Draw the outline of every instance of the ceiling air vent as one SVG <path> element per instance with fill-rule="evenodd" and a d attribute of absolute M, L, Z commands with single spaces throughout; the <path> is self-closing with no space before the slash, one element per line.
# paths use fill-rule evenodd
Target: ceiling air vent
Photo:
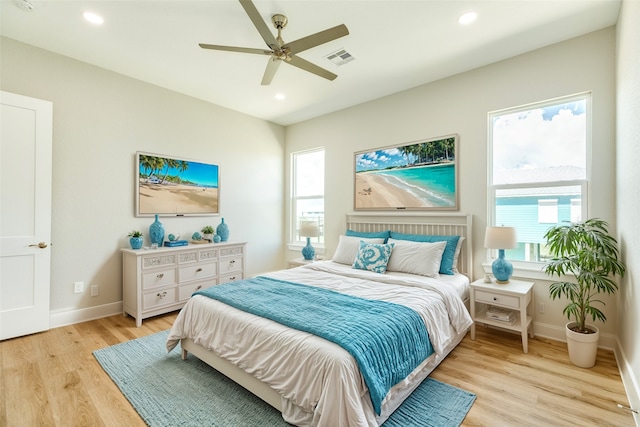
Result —
<path fill-rule="evenodd" d="M 357 59 L 344 49 L 341 49 L 337 51 L 326 56 L 327 59 L 336 65 L 340 66 Z"/>

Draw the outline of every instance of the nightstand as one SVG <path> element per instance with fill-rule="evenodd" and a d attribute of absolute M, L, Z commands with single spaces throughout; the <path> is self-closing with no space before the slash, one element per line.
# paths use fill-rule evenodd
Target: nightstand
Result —
<path fill-rule="evenodd" d="M 302 258 L 298 258 L 291 260 L 287 261 L 287 268 L 292 268 L 301 266 L 312 263 L 316 260 L 307 260 L 301 257 Z"/>
<path fill-rule="evenodd" d="M 476 324 L 482 324 L 509 330 L 521 333 L 524 354 L 528 352 L 528 341 L 527 332 L 533 339 L 533 309 L 534 305 L 533 282 L 515 280 L 511 280 L 506 284 L 499 284 L 494 281 L 486 283 L 481 279 L 470 284 L 470 313 L 474 323 L 471 328 L 471 339 L 474 340 Z M 514 323 L 487 318 L 486 313 L 491 306 L 513 311 L 516 315 Z"/>

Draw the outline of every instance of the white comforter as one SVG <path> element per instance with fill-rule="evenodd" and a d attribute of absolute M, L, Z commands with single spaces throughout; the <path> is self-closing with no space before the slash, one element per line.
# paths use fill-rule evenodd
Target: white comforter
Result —
<path fill-rule="evenodd" d="M 283 419 L 295 425 L 330 426 L 377 426 L 386 419 L 398 404 L 397 399 L 406 394 L 405 389 L 416 387 L 414 378 L 424 378 L 420 374 L 432 359 L 442 355 L 454 340 L 473 323 L 462 301 L 453 287 L 436 279 L 403 274 L 385 275 L 352 269 L 348 266 L 327 261 L 313 263 L 303 267 L 264 274 L 269 277 L 331 289 L 357 296 L 394 302 L 410 307 L 419 313 L 426 324 L 435 353 L 430 357 L 402 382 L 393 387 L 385 399 L 381 416 L 376 416 L 365 384 L 354 358 L 339 346 L 316 336 L 291 329 L 277 323 L 236 309 L 218 301 L 202 296 L 192 297 L 180 313 L 170 332 L 166 347 L 170 352 L 182 338 L 191 338 L 197 344 L 209 349 L 277 390 L 282 395 Z"/>

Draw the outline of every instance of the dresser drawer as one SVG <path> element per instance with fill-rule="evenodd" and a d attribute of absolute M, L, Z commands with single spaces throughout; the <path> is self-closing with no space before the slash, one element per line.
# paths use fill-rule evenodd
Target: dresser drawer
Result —
<path fill-rule="evenodd" d="M 237 256 L 235 257 L 228 257 L 219 259 L 219 274 L 225 274 L 235 272 L 241 272 L 243 269 L 243 256 Z"/>
<path fill-rule="evenodd" d="M 207 263 L 205 264 L 197 264 L 197 265 L 181 267 L 179 270 L 179 278 L 180 284 L 191 281 L 204 279 L 216 276 L 217 272 L 217 268 L 215 263 Z"/>
<path fill-rule="evenodd" d="M 142 269 L 144 270 L 157 268 L 167 266 L 174 266 L 176 263 L 176 254 L 162 254 L 164 255 L 144 256 L 142 259 Z"/>
<path fill-rule="evenodd" d="M 143 273 L 142 280 L 142 285 L 143 289 L 148 289 L 161 286 L 171 285 L 177 283 L 176 278 L 176 271 L 175 267 L 170 269 L 158 270 L 146 272 Z"/>
<path fill-rule="evenodd" d="M 208 288 L 209 287 L 217 285 L 217 279 L 212 279 L 204 282 L 192 283 L 188 284 L 179 286 L 179 301 L 183 301 L 187 300 L 191 297 L 193 293 L 199 290 Z"/>
<path fill-rule="evenodd" d="M 504 306 L 515 308 L 519 308 L 519 298 L 517 297 L 510 296 L 482 291 L 475 291 L 475 301 L 480 302 L 491 304 L 498 304 Z"/>
<path fill-rule="evenodd" d="M 236 272 L 236 273 L 224 275 L 219 277 L 219 284 L 222 284 L 234 281 L 243 279 L 243 275 L 242 272 Z"/>
<path fill-rule="evenodd" d="M 148 310 L 167 305 L 177 302 L 177 293 L 176 286 L 172 288 L 162 289 L 161 290 L 145 293 L 143 296 L 143 310 Z"/>
<path fill-rule="evenodd" d="M 199 261 L 203 261 L 214 260 L 218 258 L 218 249 L 216 248 L 210 248 L 208 249 L 204 249 L 199 251 L 198 254 L 198 259 Z"/>

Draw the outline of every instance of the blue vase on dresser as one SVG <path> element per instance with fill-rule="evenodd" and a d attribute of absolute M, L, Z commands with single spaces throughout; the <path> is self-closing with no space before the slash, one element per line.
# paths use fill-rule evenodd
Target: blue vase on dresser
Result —
<path fill-rule="evenodd" d="M 150 241 L 153 246 L 154 242 L 159 247 L 163 246 L 165 231 L 163 224 L 159 220 L 159 216 L 157 213 L 155 216 L 155 221 L 150 225 L 149 230 Z"/>
<path fill-rule="evenodd" d="M 229 236 L 229 229 L 228 225 L 224 222 L 224 218 L 221 219 L 222 223 L 217 226 L 216 233 L 220 238 L 222 242 L 224 242 L 228 240 Z"/>

